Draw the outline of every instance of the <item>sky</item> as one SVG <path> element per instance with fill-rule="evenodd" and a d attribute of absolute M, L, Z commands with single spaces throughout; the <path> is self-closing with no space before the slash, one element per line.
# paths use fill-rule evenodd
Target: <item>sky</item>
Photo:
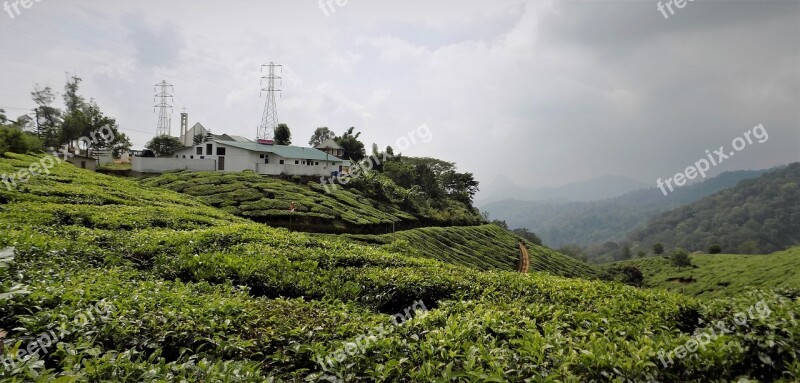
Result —
<path fill-rule="evenodd" d="M 67 74 L 82 77 L 81 94 L 96 101 L 105 114 L 114 117 L 138 149 L 156 134 L 155 84 L 165 80 L 174 86 L 172 133 L 177 136 L 180 110 L 187 109 L 190 125 L 199 122 L 216 134 L 224 133 L 255 138 L 266 100 L 260 93 L 261 65 L 274 62 L 282 65 L 278 111 L 280 121 L 291 127 L 293 144 L 306 145 L 315 127 L 326 126 L 340 134 L 353 125 L 367 146 L 404 146 L 404 155 L 435 157 L 456 163 L 460 171 L 472 172 L 486 189 L 500 177 L 528 187 L 552 187 L 605 175 L 622 175 L 654 186 L 657 178 L 669 178 L 723 145 L 729 153 L 733 140 L 761 123 L 769 137 L 762 144 L 756 140 L 708 172 L 710 176 L 729 170 L 766 168 L 800 160 L 800 1 L 755 0 L 751 1 L 694 0 L 659 11 L 659 1 L 489 1 L 243 0 L 219 1 L 37 0 L 15 11 L 13 0 L 0 16 L 0 106 L 12 118 L 33 109 L 30 93 L 38 83 L 62 93 Z M 427 141 L 417 131 L 424 124 L 431 133 Z"/>

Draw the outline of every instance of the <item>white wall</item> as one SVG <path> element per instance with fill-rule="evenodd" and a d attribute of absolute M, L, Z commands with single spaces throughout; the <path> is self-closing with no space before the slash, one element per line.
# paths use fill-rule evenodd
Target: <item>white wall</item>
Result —
<path fill-rule="evenodd" d="M 341 163 L 326 161 L 316 161 L 321 165 L 302 165 L 303 160 L 297 160 L 301 163 L 295 165 L 295 159 L 286 159 L 272 153 L 260 153 L 212 142 L 212 155 L 207 155 L 206 143 L 199 144 L 176 152 L 177 159 L 189 160 L 192 156 L 197 161 L 201 155 L 206 160 L 214 160 L 218 164 L 217 147 L 225 147 L 224 172 L 240 172 L 246 170 L 251 170 L 260 174 L 271 175 L 278 175 L 282 174 L 289 175 L 312 176 L 330 176 L 332 171 L 338 171 Z M 269 164 L 265 164 L 261 154 L 269 155 Z M 196 154 L 197 147 L 202 147 L 202 155 Z M 284 160 L 284 164 L 280 164 L 280 160 Z"/>
<path fill-rule="evenodd" d="M 136 172 L 147 173 L 162 173 L 170 171 L 182 170 L 199 171 L 214 171 L 216 168 L 216 161 L 211 159 L 206 159 L 202 160 L 196 159 L 168 158 L 138 157 L 132 157 L 132 170 Z"/>
<path fill-rule="evenodd" d="M 321 161 L 319 166 L 295 165 L 293 159 L 290 164 L 288 159 L 285 164 L 273 163 L 271 159 L 270 164 L 259 163 L 256 172 L 260 174 L 273 175 L 278 175 L 283 174 L 287 175 L 310 176 L 330 176 L 332 172 L 338 170 L 338 166 L 329 166 L 325 167 Z"/>

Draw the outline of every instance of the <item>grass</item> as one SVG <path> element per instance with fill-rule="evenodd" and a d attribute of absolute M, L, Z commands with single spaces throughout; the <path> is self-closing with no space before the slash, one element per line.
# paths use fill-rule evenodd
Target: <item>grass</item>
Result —
<path fill-rule="evenodd" d="M 442 228 L 436 227 L 409 230 L 383 235 L 344 235 L 349 238 L 366 243 L 378 244 L 389 250 L 398 250 L 428 258 L 463 266 L 471 267 L 483 270 L 515 270 L 519 255 L 518 244 L 520 238 L 514 234 L 495 225 L 488 224 L 479 226 Z M 532 244 L 528 244 L 532 270 L 546 272 L 559 276 L 592 278 L 598 274 L 591 266 L 544 247 Z"/>
<path fill-rule="evenodd" d="M 64 163 L 13 190 L 0 189 L 0 248 L 15 246 L 13 262 L 0 270 L 1 291 L 17 291 L 0 299 L 0 329 L 9 333 L 4 353 L 7 358 L 29 345 L 31 340 L 50 329 L 65 330 L 54 348 L 15 360 L 15 367 L 0 369 L 1 381 L 99 381 L 146 382 L 165 381 L 286 382 L 323 381 L 323 372 L 349 382 L 621 381 L 734 381 L 744 377 L 762 381 L 796 381 L 800 376 L 800 330 L 795 317 L 800 308 L 796 292 L 750 291 L 725 300 L 702 301 L 664 291 L 635 289 L 621 284 L 562 277 L 536 272 L 527 275 L 500 271 L 482 271 L 418 256 L 412 251 L 369 246 L 341 238 L 307 235 L 254 223 L 175 192 L 75 168 Z M 684 345 L 709 323 L 731 319 L 759 302 L 770 307 L 769 315 L 754 316 L 690 356 L 662 367 L 658 353 Z M 316 362 L 343 348 L 353 351 L 350 343 L 380 326 L 394 329 L 371 340 L 368 346 L 324 367 Z M 430 310 L 400 326 L 392 325 L 393 315 L 419 300 Z M 8 154 L 0 160 L 0 174 L 30 165 L 35 157 Z M 82 320 L 80 315 L 103 301 L 114 306 L 107 317 Z"/>
<path fill-rule="evenodd" d="M 111 163 L 113 164 L 109 164 L 101 166 L 97 169 L 105 170 L 122 171 L 132 170 L 132 164 L 130 163 Z"/>
<path fill-rule="evenodd" d="M 694 254 L 690 256 L 693 266 L 680 268 L 672 266 L 668 257 L 650 257 L 621 262 L 617 264 L 632 264 L 637 266 L 643 274 L 645 286 L 659 288 L 695 297 L 728 297 L 738 295 L 750 288 L 773 288 L 780 287 L 800 289 L 800 246 L 766 255 L 708 254 Z"/>

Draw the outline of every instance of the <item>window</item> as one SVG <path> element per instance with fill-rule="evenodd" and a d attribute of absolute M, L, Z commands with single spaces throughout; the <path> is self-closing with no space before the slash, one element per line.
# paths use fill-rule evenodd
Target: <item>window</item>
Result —
<path fill-rule="evenodd" d="M 216 153 L 218 156 L 222 156 L 226 155 L 226 148 L 222 147 L 217 147 L 216 152 Z"/>
<path fill-rule="evenodd" d="M 262 159 L 266 156 L 263 154 L 262 154 L 258 157 Z"/>
<path fill-rule="evenodd" d="M 264 158 L 264 162 L 265 164 L 269 164 L 269 159 L 268 155 L 263 156 Z"/>
<path fill-rule="evenodd" d="M 320 162 L 315 162 L 315 166 L 316 164 L 318 167 L 319 163 Z"/>
<path fill-rule="evenodd" d="M 295 160 L 295 165 L 299 164 L 299 161 L 297 160 Z"/>
<path fill-rule="evenodd" d="M 204 159 L 204 156 L 200 156 L 200 159 Z"/>
<path fill-rule="evenodd" d="M 203 154 L 202 151 L 202 147 L 197 147 L 196 149 L 196 153 L 197 155 L 201 155 Z"/>
<path fill-rule="evenodd" d="M 190 159 L 193 159 L 194 156 L 192 155 L 190 155 Z"/>
<path fill-rule="evenodd" d="M 281 164 L 284 164 L 284 160 L 279 160 L 280 165 Z"/>
<path fill-rule="evenodd" d="M 183 155 L 182 158 L 185 159 L 186 157 L 187 156 Z"/>
<path fill-rule="evenodd" d="M 179 158 L 179 156 L 177 155 L 175 155 L 175 158 Z"/>
<path fill-rule="evenodd" d="M 212 155 L 213 144 L 207 144 L 206 147 L 206 155 Z"/>

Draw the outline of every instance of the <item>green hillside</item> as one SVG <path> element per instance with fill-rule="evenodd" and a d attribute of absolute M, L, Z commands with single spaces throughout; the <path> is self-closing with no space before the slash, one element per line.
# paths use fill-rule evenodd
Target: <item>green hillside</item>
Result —
<path fill-rule="evenodd" d="M 48 175 L 36 175 L 15 190 L 0 189 L 0 327 L 5 335 L 4 357 L 18 356 L 0 370 L 1 381 L 105 381 L 306 382 L 339 380 L 348 382 L 699 381 L 730 381 L 745 377 L 761 381 L 794 381 L 800 378 L 800 330 L 793 316 L 800 308 L 797 298 L 758 290 L 725 300 L 705 302 L 663 291 L 642 290 L 615 283 L 564 278 L 542 273 L 485 272 L 336 239 L 297 233 L 250 222 L 171 191 L 60 165 Z M 683 359 L 673 351 L 689 344 L 711 322 L 728 321 L 749 309 L 748 326 L 734 326 Z M 27 167 L 38 158 L 8 154 L 12 159 L 0 158 L 0 174 Z"/>
<path fill-rule="evenodd" d="M 396 229 L 409 228 L 432 225 L 468 225 L 480 223 L 481 218 L 470 206 L 451 200 L 448 208 L 441 210 L 427 209 L 421 212 L 405 204 L 368 198 L 355 189 L 338 188 L 329 194 L 317 183 L 299 184 L 274 178 L 262 177 L 252 172 L 234 173 L 196 172 L 178 172 L 145 179 L 143 185 L 161 187 L 196 197 L 210 205 L 239 216 L 274 226 L 288 227 L 290 223 L 295 230 L 329 233 L 358 232 L 375 234 L 391 232 L 393 223 Z M 295 213 L 289 213 L 291 202 L 295 202 Z"/>
<path fill-rule="evenodd" d="M 680 247 L 695 251 L 705 251 L 713 244 L 719 244 L 723 251 L 728 253 L 759 254 L 768 253 L 800 245 L 800 163 L 792 163 L 780 169 L 769 172 L 755 179 L 742 181 L 734 187 L 709 196 L 691 204 L 657 216 L 643 227 L 632 232 L 629 238 L 631 242 L 637 242 L 647 247 L 659 242 L 669 248 Z"/>
<path fill-rule="evenodd" d="M 383 235 L 343 235 L 349 238 L 367 243 L 384 245 L 386 249 L 409 249 L 425 257 L 463 266 L 474 267 L 485 270 L 514 270 L 519 256 L 518 243 L 520 238 L 509 231 L 490 224 L 481 226 L 440 228 L 436 227 L 416 229 Z M 529 253 L 532 270 L 548 272 L 558 276 L 592 278 L 598 275 L 591 266 L 541 246 L 528 244 Z"/>
<path fill-rule="evenodd" d="M 738 295 L 750 288 L 789 288 L 800 289 L 800 246 L 790 249 L 766 255 L 702 254 L 691 255 L 692 267 L 679 268 L 672 266 L 668 257 L 650 257 L 616 263 L 619 264 L 632 264 L 637 266 L 643 274 L 645 286 L 665 289 L 690 296 L 709 297 L 730 297 Z"/>
<path fill-rule="evenodd" d="M 493 218 L 506 222 L 510 228 L 524 227 L 537 234 L 547 246 L 556 248 L 569 244 L 588 246 L 607 242 L 624 240 L 628 233 L 658 214 L 683 206 L 720 191 L 735 186 L 739 181 L 758 177 L 768 170 L 751 170 L 726 172 L 702 182 L 680 188 L 666 197 L 656 187 L 634 191 L 612 198 L 587 202 L 565 202 L 534 200 L 505 200 L 492 202 L 479 207 L 488 211 Z M 531 195 L 518 194 L 519 199 L 531 199 Z M 590 250 L 587 255 L 592 259 L 595 254 Z"/>

